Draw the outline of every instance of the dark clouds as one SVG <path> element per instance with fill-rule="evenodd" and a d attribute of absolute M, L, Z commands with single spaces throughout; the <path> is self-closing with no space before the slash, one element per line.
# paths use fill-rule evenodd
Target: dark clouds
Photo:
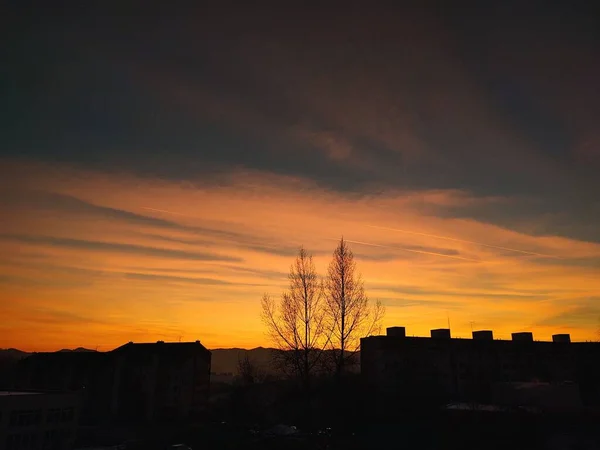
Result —
<path fill-rule="evenodd" d="M 71 163 L 170 179 L 205 179 L 234 168 L 247 168 L 306 177 L 332 189 L 351 191 L 436 188 L 466 189 L 480 195 L 501 195 L 520 199 L 496 209 L 473 208 L 456 214 L 524 231 L 600 240 L 599 232 L 588 224 L 600 220 L 600 209 L 594 199 L 600 188 L 596 175 L 599 139 L 593 130 L 600 119 L 598 28 L 590 12 L 567 7 L 504 2 L 500 5 L 473 9 L 427 8 L 409 9 L 347 6 L 314 8 L 272 7 L 198 7 L 188 10 L 147 4 L 143 9 L 92 3 L 67 8 L 47 5 L 37 8 L 13 5 L 7 15 L 11 23 L 4 44 L 8 71 L 3 72 L 3 156 Z M 523 206 L 524 199 L 535 199 L 535 208 Z M 104 209 L 104 215 L 124 214 Z"/>

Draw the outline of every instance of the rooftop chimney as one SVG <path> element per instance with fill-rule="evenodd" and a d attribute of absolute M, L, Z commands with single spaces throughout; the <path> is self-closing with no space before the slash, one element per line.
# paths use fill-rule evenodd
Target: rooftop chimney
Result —
<path fill-rule="evenodd" d="M 393 327 L 388 327 L 386 331 L 387 336 L 394 337 L 406 337 L 406 334 L 405 327 L 397 326 Z"/>
<path fill-rule="evenodd" d="M 533 340 L 533 333 L 531 332 L 518 332 L 516 333 L 512 333 L 512 339 L 513 341 L 526 342 L 532 342 Z"/>
<path fill-rule="evenodd" d="M 451 338 L 450 329 L 447 329 L 443 328 L 441 329 L 435 329 L 431 330 L 431 338 L 445 339 L 449 339 Z"/>
<path fill-rule="evenodd" d="M 554 342 L 569 343 L 571 342 L 570 335 L 571 334 L 556 334 L 552 336 L 553 343 Z"/>
<path fill-rule="evenodd" d="M 481 330 L 477 331 L 473 331 L 472 334 L 472 338 L 475 340 L 493 340 L 493 331 L 489 330 Z"/>

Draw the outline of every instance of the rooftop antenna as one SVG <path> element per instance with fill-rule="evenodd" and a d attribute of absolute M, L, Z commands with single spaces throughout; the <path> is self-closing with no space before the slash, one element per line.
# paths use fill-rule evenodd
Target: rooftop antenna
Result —
<path fill-rule="evenodd" d="M 447 317 L 448 327 L 449 331 L 451 329 L 450 324 L 449 314 L 447 312 Z"/>
<path fill-rule="evenodd" d="M 473 321 L 471 321 L 469 322 L 471 327 L 471 331 L 473 332 L 473 326 L 475 322 Z"/>

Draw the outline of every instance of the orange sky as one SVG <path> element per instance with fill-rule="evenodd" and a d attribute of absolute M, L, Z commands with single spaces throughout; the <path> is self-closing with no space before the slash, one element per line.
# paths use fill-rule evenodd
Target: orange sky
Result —
<path fill-rule="evenodd" d="M 536 339 L 547 340 L 554 333 L 570 332 L 574 340 L 597 339 L 598 317 L 592 313 L 600 294 L 599 268 L 591 263 L 600 257 L 600 245 L 571 239 L 514 232 L 489 223 L 450 216 L 446 210 L 456 206 L 490 207 L 515 200 L 507 197 L 475 197 L 461 190 L 391 191 L 360 196 L 327 191 L 304 179 L 280 177 L 268 173 L 232 171 L 219 183 L 178 182 L 88 171 L 65 166 L 6 162 L 0 174 L 0 195 L 3 219 L 0 223 L 0 348 L 15 347 L 25 350 L 48 350 L 80 346 L 108 350 L 128 341 L 201 340 L 208 348 L 269 346 L 260 318 L 260 297 L 266 292 L 277 295 L 285 288 L 287 271 L 300 244 L 313 253 L 318 271 L 323 274 L 337 241 L 342 234 L 351 244 L 369 296 L 382 301 L 387 309 L 384 326 L 406 325 L 408 335 L 428 335 L 430 329 L 446 326 L 449 317 L 454 336 L 469 337 L 471 327 L 492 329 L 498 338 L 509 338 L 512 331 L 532 330 Z M 543 224 L 543 217 L 530 225 L 533 229 Z"/>

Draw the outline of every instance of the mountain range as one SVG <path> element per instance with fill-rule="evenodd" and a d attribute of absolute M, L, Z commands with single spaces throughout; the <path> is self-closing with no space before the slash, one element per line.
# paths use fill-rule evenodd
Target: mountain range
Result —
<path fill-rule="evenodd" d="M 238 361 L 246 355 L 255 365 L 263 367 L 268 367 L 272 349 L 268 348 L 259 347 L 249 350 L 238 348 L 221 348 L 211 350 L 212 356 L 211 364 L 213 373 L 218 374 L 236 374 L 238 369 Z M 0 349 L 0 361 L 5 363 L 22 359 L 30 355 L 32 353 L 13 348 L 8 349 Z M 74 349 L 62 349 L 57 352 L 94 352 L 94 350 L 79 347 Z"/>
<path fill-rule="evenodd" d="M 211 350 L 212 355 L 211 362 L 211 371 L 214 376 L 211 378 L 215 381 L 220 381 L 229 382 L 238 372 L 238 364 L 241 359 L 247 356 L 254 365 L 267 373 L 272 372 L 271 360 L 271 356 L 274 349 L 261 347 L 251 349 L 233 348 L 220 348 Z M 13 348 L 7 349 L 0 349 L 0 369 L 10 366 L 15 362 L 30 355 L 32 353 L 23 351 Z M 92 350 L 81 347 L 73 349 L 62 349 L 57 352 L 94 352 L 97 350 Z"/>

